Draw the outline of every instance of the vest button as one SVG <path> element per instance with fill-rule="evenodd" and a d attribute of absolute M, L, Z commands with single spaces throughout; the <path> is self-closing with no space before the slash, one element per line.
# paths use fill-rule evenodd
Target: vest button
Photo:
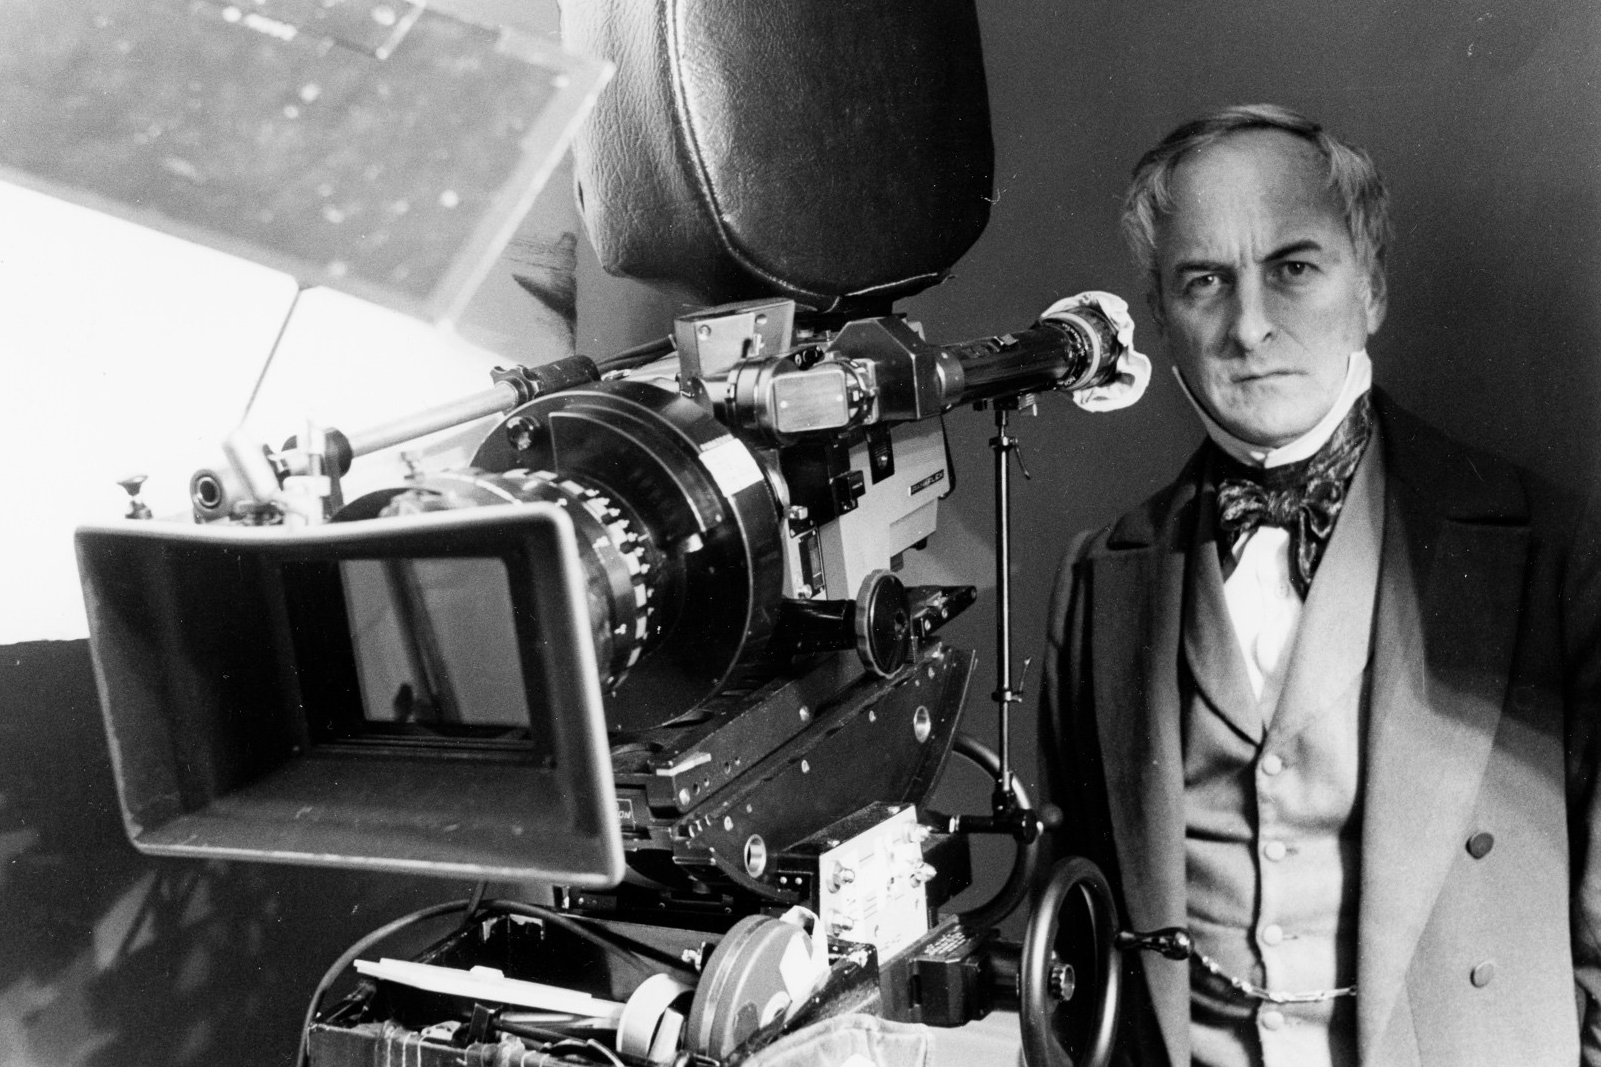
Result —
<path fill-rule="evenodd" d="M 1269 753 L 1262 757 L 1260 765 L 1262 772 L 1269 776 L 1277 776 L 1284 768 L 1284 763 L 1281 757 L 1275 753 Z"/>
<path fill-rule="evenodd" d="M 1492 834 L 1487 832 L 1479 832 L 1470 837 L 1466 845 L 1468 853 L 1475 859 L 1482 859 L 1489 854 L 1494 845 L 1494 838 Z"/>
<path fill-rule="evenodd" d="M 1263 853 L 1268 860 L 1276 862 L 1283 859 L 1287 853 L 1287 847 L 1284 842 L 1275 840 L 1266 843 L 1263 848 Z"/>
<path fill-rule="evenodd" d="M 1285 1017 L 1282 1012 L 1275 1010 L 1266 1010 L 1259 1015 L 1259 1024 L 1264 1030 L 1277 1031 L 1285 1026 Z"/>
<path fill-rule="evenodd" d="M 1275 946 L 1281 943 L 1284 938 L 1284 932 L 1281 926 L 1274 924 L 1270 924 L 1262 929 L 1261 934 L 1261 939 L 1264 944 L 1270 946 Z"/>
<path fill-rule="evenodd" d="M 1480 963 L 1473 968 L 1470 975 L 1470 980 L 1475 987 L 1482 988 L 1490 984 L 1496 974 L 1496 963 L 1492 960 L 1487 960 Z"/>

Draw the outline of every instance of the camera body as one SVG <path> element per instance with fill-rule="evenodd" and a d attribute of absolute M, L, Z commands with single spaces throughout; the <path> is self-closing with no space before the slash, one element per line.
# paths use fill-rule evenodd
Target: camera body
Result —
<path fill-rule="evenodd" d="M 395 434 L 309 430 L 277 450 L 231 439 L 232 470 L 196 474 L 196 525 L 143 521 L 82 528 L 77 536 L 95 659 L 126 825 L 134 845 L 151 854 L 309 863 L 549 885 L 563 911 L 718 942 L 739 924 L 801 908 L 850 989 L 893 1017 L 956 1025 L 1015 995 L 1015 955 L 989 953 L 990 936 L 938 913 L 971 879 L 964 834 L 923 807 L 957 741 L 973 652 L 946 646 L 936 631 L 975 599 L 973 586 L 905 587 L 895 571 L 933 533 L 952 478 L 941 415 L 961 405 L 1107 384 L 1124 350 L 1111 319 L 1092 301 L 1014 335 L 936 346 L 895 316 L 798 326 L 789 301 L 745 302 L 684 317 L 671 343 L 600 368 L 586 359 L 496 372 L 500 416 L 465 469 L 415 472 L 404 482 L 345 501 L 339 485 L 359 454 Z M 401 420 L 415 430 L 441 421 L 427 413 Z"/>

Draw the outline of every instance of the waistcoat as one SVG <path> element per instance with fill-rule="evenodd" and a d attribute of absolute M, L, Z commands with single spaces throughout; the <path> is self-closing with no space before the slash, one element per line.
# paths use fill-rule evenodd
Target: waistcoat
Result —
<path fill-rule="evenodd" d="M 1360 777 L 1369 688 L 1372 625 L 1382 539 L 1384 501 L 1381 445 L 1375 433 L 1352 480 L 1348 498 L 1307 596 L 1277 703 L 1255 697 L 1225 601 L 1209 499 L 1203 503 L 1201 528 L 1186 560 L 1181 677 L 1183 718 L 1188 922 L 1197 948 L 1228 974 L 1276 993 L 1303 993 L 1355 984 L 1361 820 Z M 1243 995 L 1197 963 L 1192 965 L 1192 1052 L 1194 1063 L 1208 1067 L 1355 1067 L 1355 1001 L 1347 996 L 1310 1004 L 1273 1004 Z"/>

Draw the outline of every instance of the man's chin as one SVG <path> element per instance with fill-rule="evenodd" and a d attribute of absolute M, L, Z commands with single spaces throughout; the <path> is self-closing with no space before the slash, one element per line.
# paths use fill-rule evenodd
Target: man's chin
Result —
<path fill-rule="evenodd" d="M 1235 397 L 1239 402 L 1226 411 L 1226 417 L 1216 421 L 1237 438 L 1256 447 L 1277 448 L 1291 443 L 1315 427 L 1331 407 L 1336 397 L 1308 396 L 1304 380 L 1285 375 L 1253 380 L 1247 388 L 1237 389 Z"/>
<path fill-rule="evenodd" d="M 1238 417 L 1219 423 L 1230 433 L 1244 442 L 1255 447 L 1274 449 L 1290 444 L 1312 429 L 1322 416 L 1308 418 L 1260 415 L 1243 413 Z"/>

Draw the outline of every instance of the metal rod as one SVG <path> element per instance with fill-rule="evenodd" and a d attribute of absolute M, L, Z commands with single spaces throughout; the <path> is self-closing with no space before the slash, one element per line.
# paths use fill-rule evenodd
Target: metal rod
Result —
<path fill-rule="evenodd" d="M 516 387 L 503 381 L 488 389 L 430 409 L 415 413 L 369 429 L 348 434 L 352 455 L 360 456 L 440 430 L 463 424 L 484 416 L 505 411 L 517 404 L 519 397 Z"/>
<path fill-rule="evenodd" d="M 997 590 L 997 687 L 994 694 L 998 707 L 998 748 L 1000 763 L 995 792 L 997 808 L 1010 807 L 1013 800 L 1010 752 L 1009 708 L 1015 697 L 1011 687 L 1010 576 L 1010 512 L 1009 462 L 1016 441 L 1008 434 L 1009 408 L 1004 402 L 994 404 L 997 435 L 991 442 L 995 460 L 995 499 Z"/>

